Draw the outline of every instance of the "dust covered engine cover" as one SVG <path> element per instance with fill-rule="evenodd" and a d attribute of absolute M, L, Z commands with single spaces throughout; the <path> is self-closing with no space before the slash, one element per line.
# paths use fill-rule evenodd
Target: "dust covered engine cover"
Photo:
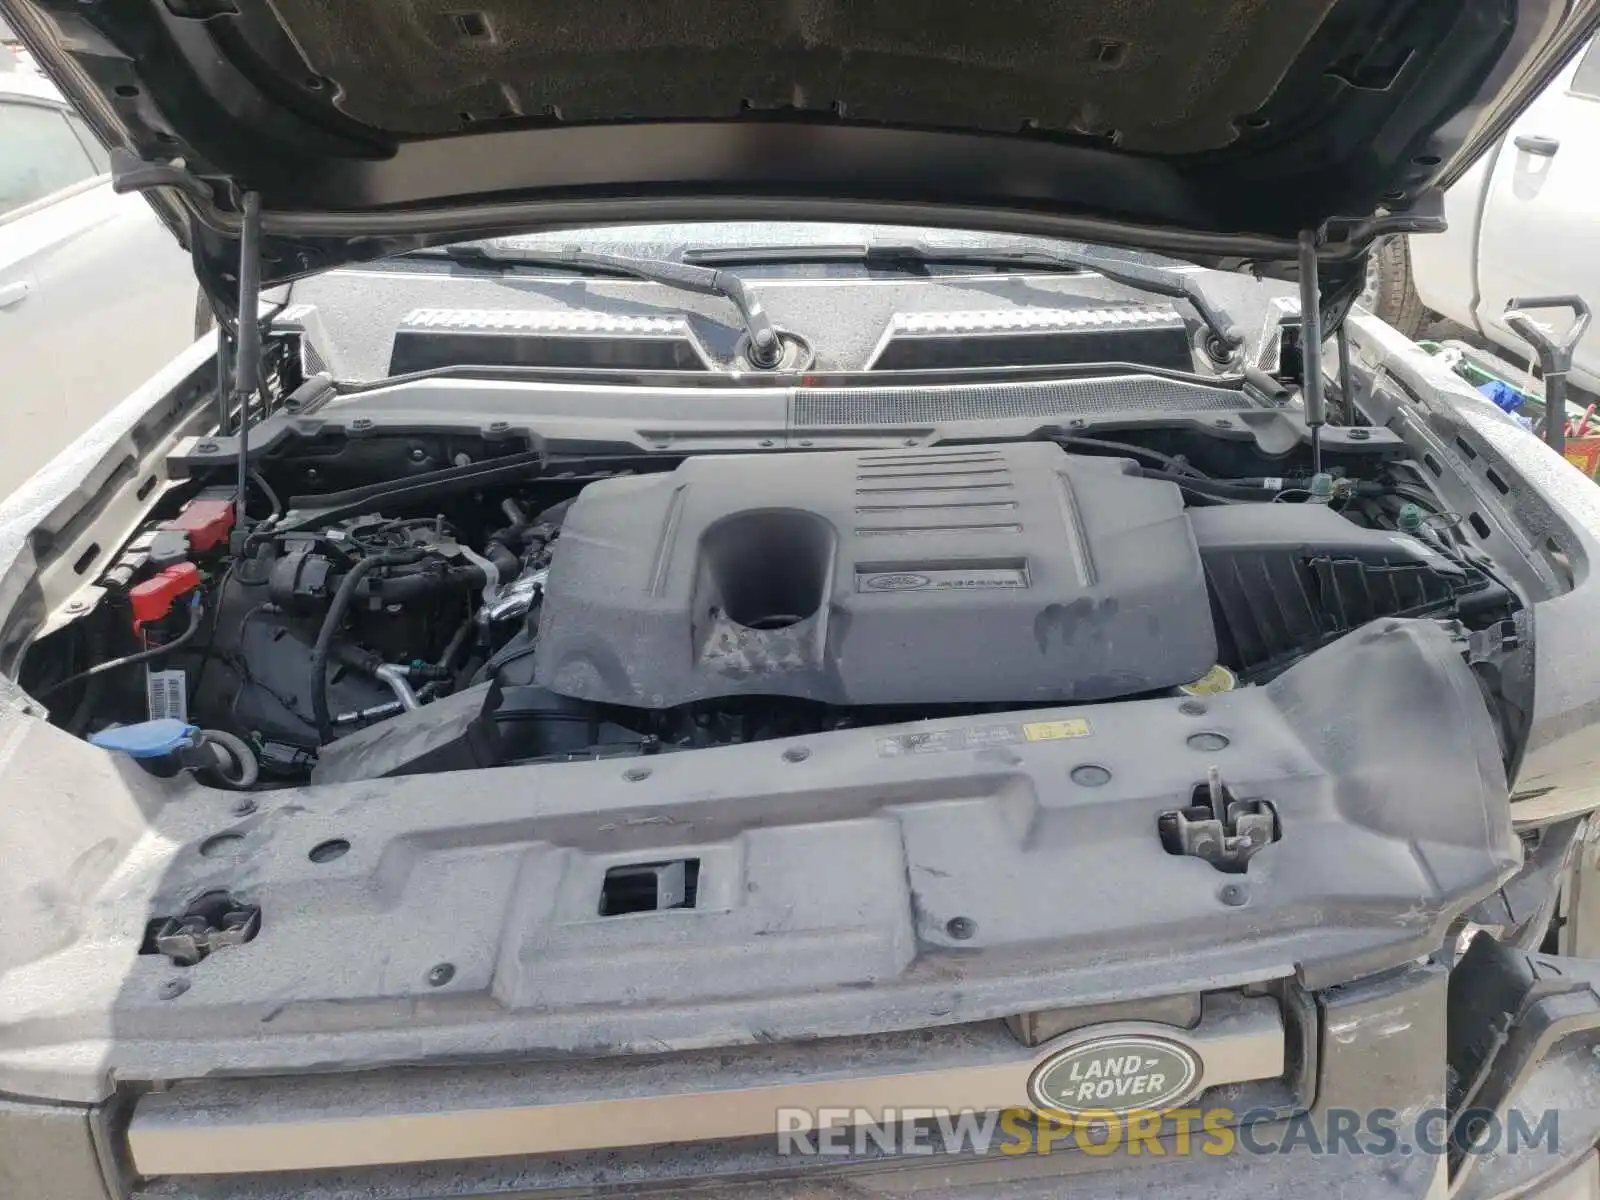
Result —
<path fill-rule="evenodd" d="M 558 694 L 650 709 L 732 695 L 784 695 L 843 705 L 1097 700 L 1193 681 L 1214 662 L 1215 643 L 1201 563 L 1177 487 L 1139 477 L 1129 461 L 1068 455 L 1049 442 L 924 450 L 691 457 L 672 472 L 597 482 L 584 489 L 565 519 L 541 608 L 536 680 Z"/>

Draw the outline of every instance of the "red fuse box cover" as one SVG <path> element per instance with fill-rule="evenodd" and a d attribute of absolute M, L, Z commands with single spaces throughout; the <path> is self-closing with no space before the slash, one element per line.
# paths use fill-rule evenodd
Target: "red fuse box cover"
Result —
<path fill-rule="evenodd" d="M 201 580 L 199 569 L 193 563 L 181 563 L 166 568 L 155 576 L 133 587 L 128 593 L 132 612 L 134 629 L 137 633 L 145 623 L 165 617 L 179 597 L 199 587 Z"/>
<path fill-rule="evenodd" d="M 198 498 L 191 501 L 173 518 L 159 526 L 164 530 L 182 531 L 187 534 L 191 551 L 195 553 L 205 553 L 225 542 L 234 525 L 235 512 L 232 500 Z"/>

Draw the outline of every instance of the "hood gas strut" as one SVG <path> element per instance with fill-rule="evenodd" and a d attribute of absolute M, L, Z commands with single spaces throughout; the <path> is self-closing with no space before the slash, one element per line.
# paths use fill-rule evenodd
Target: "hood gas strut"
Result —
<path fill-rule="evenodd" d="M 246 499 L 249 473 L 248 444 L 251 402 L 260 387 L 261 337 L 258 317 L 260 284 L 261 197 L 252 191 L 243 193 L 238 290 L 236 351 L 234 365 L 233 398 L 238 407 L 239 423 L 237 438 L 238 459 L 235 528 L 242 533 L 247 530 Z"/>
<path fill-rule="evenodd" d="M 1306 230 L 1299 235 L 1299 284 L 1301 315 L 1302 396 L 1305 420 L 1309 428 L 1314 476 L 1322 473 L 1320 434 L 1326 419 L 1323 386 L 1322 360 L 1321 303 L 1316 231 Z"/>

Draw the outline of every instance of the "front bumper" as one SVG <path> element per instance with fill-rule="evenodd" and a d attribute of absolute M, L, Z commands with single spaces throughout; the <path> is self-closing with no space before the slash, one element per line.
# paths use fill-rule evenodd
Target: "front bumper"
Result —
<path fill-rule="evenodd" d="M 1480 935 L 1454 967 L 1422 963 L 1299 998 L 1298 1015 L 1274 1027 L 1260 1019 L 1268 1011 L 1294 1013 L 1296 996 L 1210 995 L 1197 1043 L 1216 1049 L 1231 1032 L 1235 1076 L 1282 1070 L 1279 1080 L 1217 1077 L 1180 1116 L 1138 1125 L 1138 1114 L 1120 1119 L 1115 1144 L 1106 1146 L 1103 1121 L 1082 1138 L 1058 1122 L 1056 1135 L 1003 1116 L 980 1143 L 975 1127 L 925 1118 L 925 1134 L 862 1135 L 857 1127 L 799 1138 L 756 1136 L 672 1140 L 671 1128 L 614 1128 L 674 1105 L 692 1117 L 731 1113 L 717 1098 L 737 1094 L 760 1106 L 741 1073 L 789 1062 L 791 1088 L 801 1091 L 829 1075 L 866 1086 L 853 1099 L 869 1099 L 897 1079 L 899 1113 L 918 1103 L 952 1114 L 1002 1098 L 919 1091 L 913 1072 L 871 1077 L 872 1064 L 828 1043 L 636 1059 L 621 1070 L 553 1063 L 195 1082 L 87 1108 L 0 1103 L 0 1194 L 51 1200 L 325 1200 L 382 1195 L 390 1200 L 630 1194 L 805 1198 L 912 1194 L 962 1200 L 1030 1200 L 1034 1197 L 1256 1196 L 1600 1200 L 1600 963 L 1518 952 Z M 990 1045 L 973 1025 L 924 1039 L 923 1060 L 961 1050 L 972 1058 Z M 627 1078 L 633 1097 L 599 1102 L 581 1089 Z M 546 1134 L 565 1124 L 569 1144 L 556 1152 Z M 1474 1143 L 1471 1111 L 1490 1126 Z"/>

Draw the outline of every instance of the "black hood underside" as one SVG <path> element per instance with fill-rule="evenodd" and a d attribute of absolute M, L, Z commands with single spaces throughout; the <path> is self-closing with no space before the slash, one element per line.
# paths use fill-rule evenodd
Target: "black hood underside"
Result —
<path fill-rule="evenodd" d="M 910 5 L 882 0 L 697 0 L 669 5 L 603 0 L 0 0 L 47 67 L 107 136 L 150 164 L 178 160 L 211 191 L 163 195 L 174 222 L 200 221 L 201 259 L 226 260 L 243 189 L 262 194 L 266 282 L 468 233 L 661 217 L 865 215 L 1048 231 L 1053 223 L 1102 222 L 1107 239 L 1262 260 L 1291 255 L 1294 234 L 1332 221 L 1369 232 L 1373 214 L 1417 212 L 1574 48 L 1600 8 L 1541 0 L 942 0 Z"/>

